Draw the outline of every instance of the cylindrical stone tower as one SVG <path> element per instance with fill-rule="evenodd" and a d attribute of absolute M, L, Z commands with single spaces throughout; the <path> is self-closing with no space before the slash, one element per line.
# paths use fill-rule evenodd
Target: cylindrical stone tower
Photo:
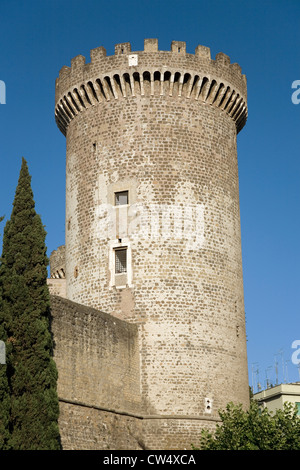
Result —
<path fill-rule="evenodd" d="M 90 64 L 80 55 L 71 60 L 71 67 L 63 67 L 56 82 L 56 121 L 67 140 L 66 186 L 66 271 L 67 299 L 93 307 L 139 325 L 141 392 L 143 400 L 145 440 L 150 448 L 189 447 L 201 427 L 213 424 L 218 418 L 218 410 L 231 401 L 247 406 L 249 400 L 242 270 L 237 153 L 236 136 L 247 120 L 246 79 L 237 63 L 231 64 L 228 56 L 220 52 L 213 61 L 208 47 L 198 46 L 194 54 L 187 53 L 185 42 L 172 41 L 171 51 L 159 51 L 156 39 L 146 39 L 143 51 L 132 52 L 130 43 L 116 44 L 114 56 L 107 56 L 103 47 L 92 50 Z"/>

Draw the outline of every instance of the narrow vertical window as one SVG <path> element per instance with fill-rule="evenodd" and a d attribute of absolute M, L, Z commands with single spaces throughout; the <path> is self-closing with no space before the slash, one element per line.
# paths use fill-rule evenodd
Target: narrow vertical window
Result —
<path fill-rule="evenodd" d="M 121 249 L 115 249 L 115 274 L 119 274 L 126 273 L 127 271 L 127 248 L 123 248 Z"/>

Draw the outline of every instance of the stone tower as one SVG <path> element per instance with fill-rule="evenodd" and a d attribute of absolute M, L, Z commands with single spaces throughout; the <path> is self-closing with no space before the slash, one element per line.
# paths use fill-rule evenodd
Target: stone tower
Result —
<path fill-rule="evenodd" d="M 194 431 L 217 420 L 218 410 L 231 401 L 248 405 L 248 385 L 240 226 L 237 152 L 237 133 L 244 127 L 247 117 L 247 100 L 246 79 L 237 63 L 231 64 L 228 56 L 222 53 L 211 59 L 209 47 L 198 46 L 193 54 L 187 53 L 185 42 L 172 41 L 171 51 L 159 51 L 157 39 L 145 39 L 143 51 L 133 52 L 129 43 L 116 44 L 114 56 L 107 56 L 104 47 L 91 50 L 91 63 L 80 55 L 71 60 L 71 67 L 63 67 L 56 82 L 56 123 L 66 138 L 66 234 L 65 259 L 66 297 L 74 302 L 101 310 L 137 326 L 139 333 L 140 367 L 140 387 L 144 411 L 150 419 L 146 429 L 152 448 L 159 448 L 154 435 L 169 435 L 169 447 L 181 435 L 187 435 L 187 446 Z M 154 421 L 160 432 L 153 431 Z"/>

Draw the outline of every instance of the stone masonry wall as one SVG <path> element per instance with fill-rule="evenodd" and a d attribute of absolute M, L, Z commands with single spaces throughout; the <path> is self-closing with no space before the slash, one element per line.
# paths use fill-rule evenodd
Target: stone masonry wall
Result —
<path fill-rule="evenodd" d="M 58 389 L 60 408 L 59 423 L 63 450 L 99 450 L 190 449 L 192 444 L 196 445 L 203 428 L 213 430 L 217 420 L 205 416 L 197 417 L 149 415 L 142 407 L 139 391 L 139 360 L 137 346 L 136 327 L 121 321 L 111 316 L 52 295 L 51 298 L 52 330 L 54 341 L 54 356 L 59 374 Z"/>
<path fill-rule="evenodd" d="M 61 433 L 63 449 L 66 450 L 141 450 L 145 448 L 142 436 L 142 420 L 137 418 L 107 411 L 101 409 L 82 406 L 60 401 L 60 415 L 59 422 Z"/>
<path fill-rule="evenodd" d="M 52 252 L 50 256 L 50 277 L 53 278 L 61 279 L 65 278 L 65 247 L 66 246 L 62 245 Z"/>
<path fill-rule="evenodd" d="M 61 297 L 66 298 L 66 279 L 60 278 L 49 278 L 47 279 L 47 283 L 49 290 L 50 294 Z"/>
<path fill-rule="evenodd" d="M 116 318 L 93 309 L 81 306 L 70 301 L 51 295 L 52 330 L 54 341 L 54 358 L 56 362 L 59 374 L 58 383 L 58 393 L 60 401 L 60 427 L 64 449 L 89 449 L 122 448 L 139 448 L 140 430 L 140 420 L 135 417 L 141 410 L 138 336 L 136 325 L 127 324 Z"/>

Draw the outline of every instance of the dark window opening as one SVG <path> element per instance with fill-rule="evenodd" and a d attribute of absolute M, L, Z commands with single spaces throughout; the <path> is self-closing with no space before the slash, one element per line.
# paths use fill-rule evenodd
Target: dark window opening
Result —
<path fill-rule="evenodd" d="M 127 248 L 124 248 L 120 249 L 116 249 L 115 252 L 115 273 L 117 274 L 126 273 L 127 271 Z"/>
<path fill-rule="evenodd" d="M 116 206 L 123 205 L 127 205 L 128 203 L 128 191 L 122 191 L 120 192 L 116 192 L 115 195 L 115 204 Z"/>

